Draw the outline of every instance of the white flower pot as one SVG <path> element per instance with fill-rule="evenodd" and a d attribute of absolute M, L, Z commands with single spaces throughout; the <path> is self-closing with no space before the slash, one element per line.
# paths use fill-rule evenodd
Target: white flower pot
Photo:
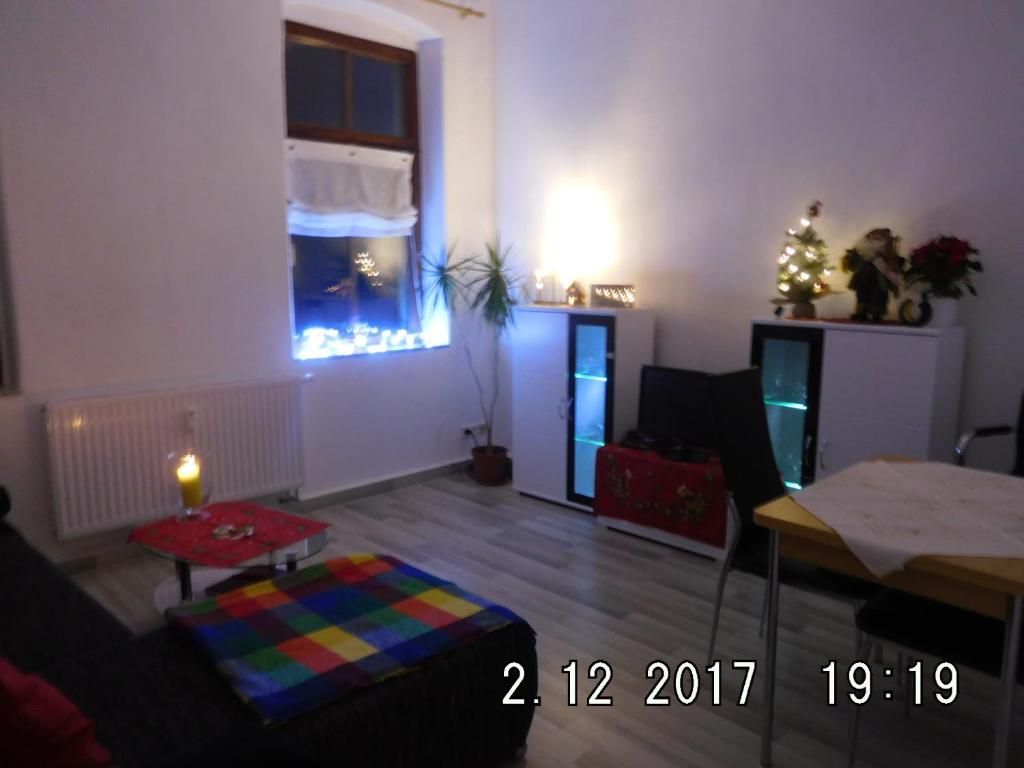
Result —
<path fill-rule="evenodd" d="M 932 327 L 952 327 L 957 324 L 958 314 L 959 300 L 952 298 L 945 297 L 943 298 L 930 298 L 929 303 L 932 309 L 932 315 L 929 325 Z"/>

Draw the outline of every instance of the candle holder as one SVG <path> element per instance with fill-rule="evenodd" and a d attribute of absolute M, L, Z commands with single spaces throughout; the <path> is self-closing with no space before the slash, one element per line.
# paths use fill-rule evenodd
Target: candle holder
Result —
<path fill-rule="evenodd" d="M 546 271 L 538 269 L 534 271 L 535 283 L 535 291 L 534 304 L 544 306 L 566 306 L 567 302 L 564 295 L 559 296 L 559 284 L 557 278 Z"/>
<path fill-rule="evenodd" d="M 195 520 L 208 520 L 211 516 L 206 508 L 210 501 L 211 497 L 211 493 L 206 493 L 202 498 L 200 506 L 186 506 L 179 501 L 179 508 L 181 511 L 177 518 L 178 522 L 185 522 Z"/>

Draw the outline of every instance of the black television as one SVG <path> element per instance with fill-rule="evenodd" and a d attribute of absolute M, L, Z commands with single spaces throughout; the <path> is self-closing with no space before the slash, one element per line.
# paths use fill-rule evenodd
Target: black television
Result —
<path fill-rule="evenodd" d="M 705 372 L 649 365 L 642 368 L 638 427 L 639 431 L 655 438 L 659 444 L 675 439 L 694 445 L 714 449 L 715 445 L 711 403 L 711 386 L 715 375 Z"/>

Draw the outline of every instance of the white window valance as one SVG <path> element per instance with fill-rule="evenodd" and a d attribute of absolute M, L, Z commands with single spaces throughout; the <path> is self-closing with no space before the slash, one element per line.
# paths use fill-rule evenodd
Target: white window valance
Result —
<path fill-rule="evenodd" d="M 390 237 L 411 235 L 419 214 L 412 203 L 412 178 L 413 154 L 405 152 L 318 142 L 287 140 L 286 145 L 286 164 L 289 232 L 293 234 L 324 237 Z"/>

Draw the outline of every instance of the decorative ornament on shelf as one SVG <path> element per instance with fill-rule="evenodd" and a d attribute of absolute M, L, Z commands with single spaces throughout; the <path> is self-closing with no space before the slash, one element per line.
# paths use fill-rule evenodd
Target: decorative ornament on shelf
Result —
<path fill-rule="evenodd" d="M 813 301 L 831 293 L 829 286 L 825 279 L 832 273 L 832 267 L 827 260 L 827 247 L 812 225 L 812 220 L 820 216 L 822 202 L 816 200 L 809 206 L 805 217 L 800 220 L 798 228 L 788 228 L 786 240 L 776 259 L 778 266 L 777 288 L 783 298 L 772 300 L 777 304 L 793 304 L 793 318 L 814 318 L 816 313 Z"/>
<path fill-rule="evenodd" d="M 957 302 L 964 294 L 964 289 L 974 297 L 978 293 L 971 280 L 970 273 L 984 271 L 980 260 L 970 258 L 980 252 L 967 241 L 951 236 L 943 235 L 920 246 L 911 253 L 907 269 L 903 274 L 904 285 L 908 288 L 927 286 L 922 292 L 920 301 L 916 303 L 909 298 L 900 305 L 900 318 L 910 324 L 922 325 L 931 320 L 931 326 L 953 326 L 956 322 Z"/>
<path fill-rule="evenodd" d="M 900 303 L 897 310 L 900 321 L 904 324 L 917 327 L 928 325 L 932 317 L 932 307 L 925 295 L 921 294 L 919 297 L 907 297 Z"/>
<path fill-rule="evenodd" d="M 538 297 L 542 295 L 545 285 L 546 272 L 541 269 L 534 270 L 535 283 L 535 287 Z"/>
<path fill-rule="evenodd" d="M 536 269 L 534 272 L 534 286 L 535 288 L 534 303 L 538 305 L 544 305 L 561 306 L 566 304 L 564 297 L 560 296 L 556 278 L 548 269 Z"/>
<path fill-rule="evenodd" d="M 899 239 L 889 228 L 876 228 L 867 233 L 851 248 L 846 251 L 841 262 L 843 272 L 853 273 L 847 286 L 856 293 L 857 304 L 851 319 L 857 321 L 881 322 L 887 312 L 890 293 L 899 296 L 902 265 L 905 260 L 898 255 Z"/>
<path fill-rule="evenodd" d="M 591 290 L 591 307 L 619 307 L 630 308 L 636 303 L 636 290 L 634 285 L 592 285 Z"/>
<path fill-rule="evenodd" d="M 566 302 L 571 306 L 586 306 L 585 295 L 582 287 L 577 281 L 573 281 L 566 289 Z"/>

